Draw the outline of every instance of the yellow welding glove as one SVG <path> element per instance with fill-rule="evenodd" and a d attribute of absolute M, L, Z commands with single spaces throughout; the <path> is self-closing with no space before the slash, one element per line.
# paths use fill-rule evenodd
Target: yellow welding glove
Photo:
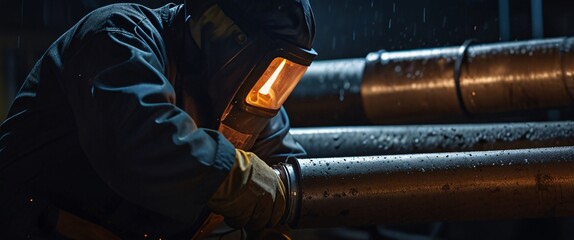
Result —
<path fill-rule="evenodd" d="M 236 157 L 235 162 L 228 176 L 221 185 L 208 202 L 208 205 L 213 212 L 225 216 L 225 221 L 230 227 L 239 228 L 244 228 L 249 232 L 257 233 L 265 228 L 277 226 L 284 214 L 286 205 L 285 200 L 285 187 L 278 176 L 271 167 L 270 167 L 253 153 L 236 149 Z"/>

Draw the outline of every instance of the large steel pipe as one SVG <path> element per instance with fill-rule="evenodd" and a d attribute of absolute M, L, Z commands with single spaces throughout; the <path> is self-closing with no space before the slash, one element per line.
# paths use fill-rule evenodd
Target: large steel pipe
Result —
<path fill-rule="evenodd" d="M 340 158 L 292 159 L 290 163 L 281 165 L 278 169 L 281 176 L 290 190 L 288 220 L 294 228 L 304 228 L 369 225 L 384 223 L 407 223 L 452 220 L 470 220 L 565 216 L 574 216 L 574 147 L 549 148 L 471 152 Z"/>
<path fill-rule="evenodd" d="M 467 124 L 431 125 L 376 126 L 334 127 L 306 128 L 293 128 L 290 132 L 294 137 L 304 148 L 307 152 L 307 157 L 313 158 L 320 157 L 335 157 L 421 153 L 512 149 L 563 146 L 574 146 L 574 122 L 570 121 L 556 122 L 505 123 L 493 124 Z"/>
<path fill-rule="evenodd" d="M 362 94 L 365 110 L 370 120 L 385 119 L 431 117 L 446 115 L 480 114 L 545 108 L 570 106 L 573 102 L 570 90 L 574 90 L 572 75 L 574 68 L 572 60 L 572 38 L 557 38 L 553 39 L 479 45 L 412 51 L 386 52 L 373 53 L 368 56 L 362 87 Z"/>
<path fill-rule="evenodd" d="M 365 63 L 364 59 L 359 58 L 355 59 L 350 59 L 319 61 L 313 63 L 309 68 L 288 99 L 285 105 L 289 112 L 292 122 L 296 124 L 303 123 L 306 125 L 322 125 L 326 123 L 341 123 L 349 125 L 365 124 L 369 122 L 366 117 L 362 107 L 361 90 L 361 86 Z"/>
<path fill-rule="evenodd" d="M 570 107 L 574 102 L 574 38 L 555 38 L 551 39 L 487 44 L 480 45 L 464 44 L 459 47 L 448 47 L 442 48 L 392 52 L 380 51 L 368 54 L 364 62 L 364 71 L 360 74 L 361 65 L 357 59 L 320 62 L 313 64 L 286 104 L 287 109 L 292 113 L 295 124 L 302 120 L 317 118 L 327 121 L 335 121 L 326 117 L 329 111 L 337 112 L 337 116 L 354 117 L 364 122 L 365 115 L 371 123 L 421 122 L 438 118 L 443 119 L 528 110 Z M 347 91 L 344 86 L 354 86 L 361 85 L 360 91 Z M 341 99 L 332 99 L 336 92 L 340 92 Z M 345 107 L 340 107 L 347 99 L 347 94 L 350 98 Z M 354 100 L 360 94 L 360 100 Z M 348 108 L 354 110 L 345 113 Z"/>

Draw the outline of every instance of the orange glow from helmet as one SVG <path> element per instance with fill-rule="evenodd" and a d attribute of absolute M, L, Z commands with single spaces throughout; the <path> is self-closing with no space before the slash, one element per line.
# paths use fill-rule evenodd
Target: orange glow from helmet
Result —
<path fill-rule="evenodd" d="M 252 106 L 270 110 L 278 110 L 290 94 L 306 71 L 308 66 L 301 65 L 281 57 L 277 57 L 272 61 L 245 98 L 246 103 Z"/>

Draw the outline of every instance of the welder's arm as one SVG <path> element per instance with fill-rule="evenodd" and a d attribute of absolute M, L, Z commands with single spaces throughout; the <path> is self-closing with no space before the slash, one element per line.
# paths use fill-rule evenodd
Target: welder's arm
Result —
<path fill-rule="evenodd" d="M 153 44 L 155 39 L 138 36 L 122 32 L 105 32 L 94 35 L 84 46 L 80 46 L 78 52 L 64 63 L 66 76 L 60 83 L 67 94 L 75 116 L 81 144 L 95 170 L 104 181 L 121 196 L 144 207 L 179 220 L 192 223 L 206 205 L 208 200 L 222 183 L 235 161 L 235 148 L 219 132 L 198 128 L 188 114 L 174 105 L 175 99 L 174 89 L 163 73 L 166 62 L 164 49 Z"/>
<path fill-rule="evenodd" d="M 273 118 L 270 121 L 260 134 L 254 145 L 250 150 L 255 153 L 266 162 L 271 165 L 279 162 L 283 162 L 290 157 L 303 157 L 306 153 L 302 146 L 289 134 L 290 126 L 289 119 L 287 113 L 282 106 L 277 115 Z"/>

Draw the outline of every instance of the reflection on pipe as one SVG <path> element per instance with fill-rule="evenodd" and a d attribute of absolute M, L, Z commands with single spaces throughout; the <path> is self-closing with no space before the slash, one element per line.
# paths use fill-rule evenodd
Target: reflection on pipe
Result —
<path fill-rule="evenodd" d="M 359 58 L 357 59 L 351 59 L 320 61 L 313 62 L 284 105 L 289 112 L 289 116 L 294 125 L 321 125 L 335 123 L 342 123 L 348 125 L 366 124 L 368 121 L 362 108 L 361 89 L 361 84 L 365 63 L 364 59 Z"/>
<path fill-rule="evenodd" d="M 384 122 L 390 119 L 410 119 L 465 115 L 465 108 L 471 116 L 483 114 L 547 108 L 569 107 L 574 102 L 569 88 L 574 80 L 568 76 L 574 66 L 570 59 L 574 54 L 570 50 L 573 42 L 571 38 L 552 39 L 470 46 L 466 49 L 455 47 L 425 50 L 371 53 L 367 58 L 361 93 L 366 114 L 372 122 Z M 454 79 L 455 63 L 458 58 L 464 58 L 460 67 L 459 87 Z"/>
<path fill-rule="evenodd" d="M 339 120 L 345 124 L 355 124 L 346 120 L 353 119 L 357 122 L 383 123 L 422 122 L 433 119 L 465 118 L 489 114 L 542 109 L 570 107 L 574 104 L 574 38 L 555 38 L 551 39 L 477 45 L 393 52 L 379 51 L 368 54 L 363 63 L 358 59 L 327 61 L 313 63 L 306 74 L 285 105 L 296 125 L 301 122 L 307 125 L 315 124 L 306 121 L 310 119 L 321 119 L 317 124 Z M 461 64 L 457 67 L 457 59 Z"/>
<path fill-rule="evenodd" d="M 511 149 L 547 147 L 574 145 L 574 122 L 569 121 L 561 122 L 487 124 L 428 125 L 396 126 L 333 127 L 309 128 L 291 128 L 291 133 L 307 152 L 307 157 L 333 157 L 379 155 L 417 153 Z"/>
<path fill-rule="evenodd" d="M 407 223 L 449 220 L 469 220 L 567 216 L 574 216 L 574 147 L 557 147 L 552 148 L 425 154 L 359 157 L 293 159 L 277 168 L 290 190 L 290 202 L 288 211 L 290 224 L 296 228 L 328 227 L 370 225 L 384 223 Z"/>

